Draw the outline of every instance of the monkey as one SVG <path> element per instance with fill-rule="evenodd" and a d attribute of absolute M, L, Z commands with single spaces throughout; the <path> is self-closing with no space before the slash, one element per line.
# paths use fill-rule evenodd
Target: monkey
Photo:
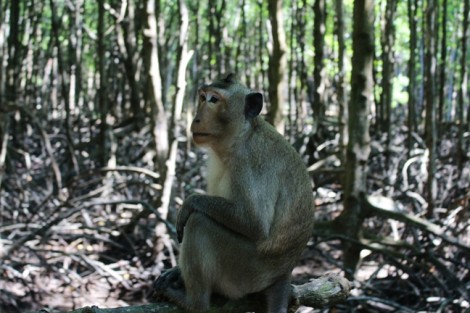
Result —
<path fill-rule="evenodd" d="M 236 80 L 232 73 L 222 78 L 199 88 L 197 110 L 191 125 L 192 138 L 195 144 L 207 150 L 207 194 L 191 194 L 184 202 L 177 215 L 176 226 L 178 238 L 181 244 L 178 266 L 163 273 L 154 283 L 154 289 L 157 294 L 162 294 L 189 312 L 203 312 L 209 309 L 211 295 L 215 293 L 235 300 L 251 293 L 264 294 L 267 312 L 286 313 L 290 294 L 290 279 L 291 273 L 308 241 L 313 230 L 314 214 L 313 196 L 310 179 L 302 159 L 286 140 L 267 122 L 260 115 L 263 105 L 263 97 L 261 93 L 250 89 Z"/>

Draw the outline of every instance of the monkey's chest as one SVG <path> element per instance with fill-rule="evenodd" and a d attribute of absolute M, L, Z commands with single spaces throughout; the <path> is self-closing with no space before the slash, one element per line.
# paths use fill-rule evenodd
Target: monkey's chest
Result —
<path fill-rule="evenodd" d="M 218 196 L 226 198 L 231 198 L 231 194 L 230 173 L 227 171 L 218 171 L 216 172 L 208 172 L 208 191 L 207 189 L 209 195 Z"/>
<path fill-rule="evenodd" d="M 207 179 L 208 189 L 207 191 L 209 195 L 218 196 L 226 198 L 231 198 L 231 177 L 230 172 L 221 160 L 214 153 L 209 153 L 209 156 L 207 166 Z"/>

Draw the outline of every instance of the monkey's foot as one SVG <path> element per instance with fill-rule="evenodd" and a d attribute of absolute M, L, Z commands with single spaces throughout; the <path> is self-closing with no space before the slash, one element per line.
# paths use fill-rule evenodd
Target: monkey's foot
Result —
<path fill-rule="evenodd" d="M 179 267 L 174 267 L 174 268 L 167 270 L 161 274 L 153 284 L 155 294 L 160 295 L 167 295 L 168 289 L 179 290 L 184 290 L 184 284 Z"/>

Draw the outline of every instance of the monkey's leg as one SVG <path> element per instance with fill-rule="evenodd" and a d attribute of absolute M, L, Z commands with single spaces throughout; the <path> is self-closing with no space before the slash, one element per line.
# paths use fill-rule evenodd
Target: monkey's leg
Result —
<path fill-rule="evenodd" d="M 265 292 L 267 299 L 267 312 L 272 313 L 287 313 L 288 304 L 290 291 L 290 281 L 288 277 L 287 278 L 283 278 L 279 280 L 265 290 Z"/>
<path fill-rule="evenodd" d="M 179 263 L 185 287 L 185 295 L 180 297 L 175 301 L 190 311 L 206 311 L 209 307 L 211 294 L 214 292 L 232 299 L 240 298 L 248 294 L 270 289 L 269 298 L 273 308 L 278 310 L 269 312 L 286 312 L 281 310 L 286 302 L 284 297 L 292 267 L 290 256 L 272 257 L 260 256 L 254 243 L 247 238 L 229 229 L 202 213 L 193 212 L 186 224 L 180 252 Z M 280 282 L 281 276 L 285 279 Z M 275 299 L 279 296 L 283 299 Z"/>
<path fill-rule="evenodd" d="M 208 309 L 211 295 L 214 292 L 233 299 L 239 298 L 249 293 L 260 292 L 270 286 L 281 277 L 286 277 L 286 270 L 282 269 L 283 263 L 279 264 L 277 260 L 270 258 L 260 258 L 256 249 L 256 245 L 245 237 L 230 230 L 203 214 L 196 212 L 191 215 L 186 225 L 180 253 L 179 263 L 186 290 L 186 297 L 183 304 L 186 308 L 202 310 Z"/>
<path fill-rule="evenodd" d="M 209 299 L 207 302 L 207 308 L 201 305 L 197 305 L 197 301 L 191 301 L 191 300 L 186 293 L 185 285 L 181 275 L 181 271 L 179 267 L 175 267 L 162 273 L 154 283 L 154 290 L 157 295 L 162 295 L 168 298 L 186 310 L 192 312 L 202 312 L 208 309 L 209 305 Z"/>
<path fill-rule="evenodd" d="M 179 263 L 180 268 L 185 287 L 185 294 L 184 298 L 179 299 L 179 304 L 188 310 L 202 312 L 208 310 L 210 305 L 210 297 L 212 292 L 213 280 L 218 277 L 217 273 L 218 263 L 215 256 L 219 247 L 213 243 L 217 233 L 214 229 L 214 222 L 204 215 L 199 213 L 192 213 L 185 227 L 184 235 L 180 250 Z"/>

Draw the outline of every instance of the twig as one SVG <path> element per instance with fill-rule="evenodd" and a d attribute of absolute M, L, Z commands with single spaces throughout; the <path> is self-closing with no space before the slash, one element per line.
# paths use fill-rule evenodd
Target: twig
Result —
<path fill-rule="evenodd" d="M 11 246 L 5 250 L 3 254 L 0 254 L 0 258 L 7 257 L 13 253 L 16 250 L 22 246 L 28 241 L 32 240 L 37 236 L 43 234 L 53 226 L 57 224 L 61 221 L 69 217 L 83 209 L 81 208 L 75 208 L 59 216 L 46 224 L 42 227 L 23 237 L 17 241 Z"/>
<path fill-rule="evenodd" d="M 57 191 L 60 191 L 62 188 L 62 180 L 61 173 L 56 160 L 54 156 L 54 153 L 49 137 L 44 129 L 33 114 L 27 111 L 24 107 L 20 106 L 14 106 L 24 114 L 30 118 L 31 122 L 38 130 L 43 140 L 44 146 L 46 151 L 49 156 L 51 162 L 51 166 L 53 171 L 57 186 Z"/>
<path fill-rule="evenodd" d="M 392 307 L 399 310 L 399 312 L 408 312 L 412 313 L 417 311 L 410 309 L 393 301 L 380 298 L 376 297 L 366 296 L 360 296 L 358 297 L 352 297 L 347 300 L 350 301 L 372 302 L 382 303 Z"/>
<path fill-rule="evenodd" d="M 147 210 L 155 214 L 158 221 L 163 223 L 165 225 L 175 238 L 176 238 L 176 228 L 169 222 L 167 220 L 162 218 L 155 208 L 154 208 L 148 203 L 144 201 L 140 200 L 119 200 L 115 201 L 108 201 L 92 202 L 85 204 L 86 206 L 103 205 L 125 204 L 138 204 L 143 206 L 145 210 Z M 129 224 L 132 224 L 136 221 L 132 220 Z M 134 218 L 136 218 L 140 215 L 138 215 Z"/>

